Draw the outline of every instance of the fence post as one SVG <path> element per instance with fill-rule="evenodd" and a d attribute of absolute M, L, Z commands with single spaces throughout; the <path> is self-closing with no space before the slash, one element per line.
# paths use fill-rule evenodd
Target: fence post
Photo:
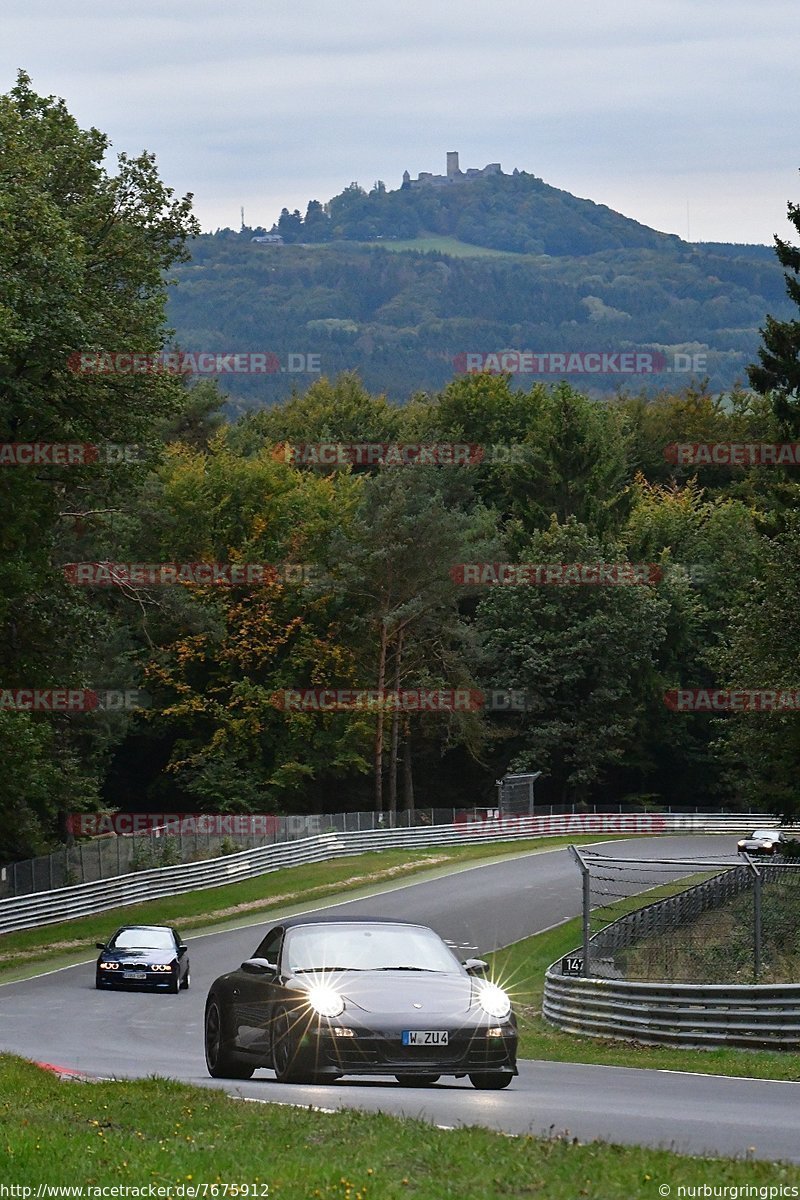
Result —
<path fill-rule="evenodd" d="M 583 977 L 589 978 L 591 974 L 590 965 L 590 914 L 591 888 L 590 870 L 579 850 L 574 845 L 570 845 L 569 850 L 578 864 L 582 874 L 582 921 Z"/>
<path fill-rule="evenodd" d="M 760 978 L 761 970 L 762 944 L 762 876 L 761 871 L 754 867 L 755 874 L 754 887 L 754 977 L 756 984 Z"/>

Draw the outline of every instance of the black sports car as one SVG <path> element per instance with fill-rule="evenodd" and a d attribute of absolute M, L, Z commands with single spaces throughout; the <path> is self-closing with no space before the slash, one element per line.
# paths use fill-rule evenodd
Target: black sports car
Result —
<path fill-rule="evenodd" d="M 516 1074 L 517 1026 L 509 998 L 502 989 L 484 977 L 488 966 L 476 958 L 462 964 L 434 931 L 424 926 L 383 919 L 326 918 L 303 916 L 286 919 L 267 933 L 253 957 L 212 983 L 205 1008 L 205 1046 L 208 1071 L 213 1077 L 249 1078 L 257 1067 L 273 1068 L 280 1082 L 326 1082 L 347 1075 L 393 1075 L 408 1086 L 435 1083 L 441 1075 L 468 1076 L 476 1088 L 504 1088 Z"/>
<path fill-rule="evenodd" d="M 175 929 L 163 926 L 124 926 L 116 931 L 107 943 L 96 943 L 101 952 L 96 966 L 96 987 L 100 989 L 113 988 L 158 989 L 175 993 L 190 986 L 190 970 L 188 950 Z"/>

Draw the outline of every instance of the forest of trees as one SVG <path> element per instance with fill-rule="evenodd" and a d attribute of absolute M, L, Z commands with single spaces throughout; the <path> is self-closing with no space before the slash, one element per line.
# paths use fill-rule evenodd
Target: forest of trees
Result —
<path fill-rule="evenodd" d="M 311 199 L 304 218 L 298 209 L 291 213 L 285 208 L 272 230 L 281 234 L 286 242 L 318 243 L 336 240 L 365 241 L 394 238 L 415 238 L 423 232 L 450 235 L 464 242 L 495 249 L 535 255 L 587 255 L 610 249 L 680 249 L 680 238 L 663 234 L 605 207 L 553 187 L 525 171 L 507 175 L 492 176 L 444 187 L 401 188 L 390 192 L 380 180 L 368 192 L 355 181 L 325 204 Z"/>
<path fill-rule="evenodd" d="M 235 416 L 214 381 L 191 382 L 165 372 L 83 375 L 67 366 L 74 352 L 115 348 L 155 355 L 166 342 L 164 278 L 197 232 L 189 204 L 161 184 L 152 155 L 121 160 L 115 177 L 102 167 L 106 138 L 80 129 L 60 102 L 38 97 L 25 76 L 0 103 L 0 214 L 0 442 L 138 445 L 131 462 L 108 457 L 83 465 L 5 466 L 0 474 L 3 504 L 0 628 L 1 688 L 138 688 L 148 700 L 140 709 L 77 714 L 0 710 L 0 747 L 5 769 L 0 804 L 0 861 L 42 852 L 64 833 L 64 813 L 109 807 L 167 811 L 298 812 L 482 803 L 506 769 L 541 769 L 543 801 L 748 805 L 789 814 L 798 810 L 799 712 L 676 712 L 664 697 L 676 688 L 797 689 L 800 634 L 800 467 L 788 465 L 682 465 L 675 443 L 785 442 L 798 415 L 790 371 L 798 355 L 795 325 L 767 326 L 766 394 L 743 388 L 715 397 L 703 386 L 597 400 L 564 383 L 517 385 L 505 375 L 466 375 L 397 406 L 351 371 L 321 377 L 285 401 Z M 510 689 L 527 697 L 522 710 L 425 712 L 309 711 L 276 702 L 287 689 Z M 248 585 L 124 581 L 113 587 L 76 587 L 75 563 L 295 564 Z M 460 563 L 653 565 L 651 582 L 617 586 L 467 584 Z M 321 465 L 286 448 L 319 444 L 481 446 L 468 465 Z M 352 287 L 353 302 L 369 305 L 370 270 L 366 259 L 362 290 Z M 798 269 L 789 253 L 781 262 L 792 280 Z M 241 321 L 248 321 L 248 295 L 239 298 Z M 189 263 L 179 290 L 192 288 Z"/>
<path fill-rule="evenodd" d="M 180 345 L 188 350 L 222 352 L 267 350 L 286 366 L 289 354 L 313 355 L 328 376 L 356 370 L 368 388 L 403 403 L 417 391 L 438 391 L 455 377 L 465 352 L 490 353 L 509 348 L 546 352 L 651 350 L 664 355 L 664 369 L 653 375 L 588 374 L 568 377 L 573 384 L 592 395 L 613 395 L 621 385 L 653 394 L 668 384 L 677 387 L 706 378 L 714 393 L 743 383 L 759 342 L 758 330 L 767 310 L 783 320 L 790 314 L 775 253 L 761 256 L 742 246 L 724 254 L 653 234 L 653 245 L 605 246 L 601 250 L 546 257 L 515 255 L 458 257 L 433 250 L 390 250 L 388 244 L 253 245 L 250 230 L 204 235 L 193 242 L 190 262 L 177 265 L 167 313 Z M 284 399 L 313 380 L 313 373 L 280 371 L 267 375 L 230 374 L 223 383 L 232 400 L 228 415 Z M 512 384 L 525 390 L 538 380 L 520 374 Z M 697 354 L 699 370 L 675 375 L 673 368 L 689 367 Z M 566 235 L 573 217 L 566 203 L 561 210 Z M 422 191 L 410 193 L 416 204 Z"/>

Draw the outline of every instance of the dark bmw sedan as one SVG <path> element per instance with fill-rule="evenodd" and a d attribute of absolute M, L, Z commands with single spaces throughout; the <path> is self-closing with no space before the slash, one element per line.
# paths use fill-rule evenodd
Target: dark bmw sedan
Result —
<path fill-rule="evenodd" d="M 280 1082 L 326 1082 L 347 1075 L 392 1075 L 403 1084 L 420 1086 L 436 1082 L 443 1075 L 467 1077 L 476 1088 L 504 1089 L 516 1074 L 517 1026 L 508 995 L 485 977 L 486 964 L 479 960 L 460 961 L 436 933 L 427 927 L 384 919 L 325 918 L 300 915 L 271 928 L 251 959 L 211 984 L 205 1011 L 205 1044 L 208 1072 L 214 1077 L 249 1078 L 257 1067 L 272 1068 Z"/>
<path fill-rule="evenodd" d="M 163 926 L 124 926 L 116 931 L 108 943 L 96 943 L 101 952 L 97 960 L 96 973 L 96 985 L 98 989 L 125 988 L 162 990 L 174 993 L 190 987 L 190 970 L 188 950 L 175 929 Z"/>

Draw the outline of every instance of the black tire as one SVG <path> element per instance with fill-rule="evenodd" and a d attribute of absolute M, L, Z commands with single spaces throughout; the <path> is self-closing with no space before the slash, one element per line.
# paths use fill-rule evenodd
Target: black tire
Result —
<path fill-rule="evenodd" d="M 514 1077 L 510 1074 L 497 1072 L 489 1074 L 469 1074 L 470 1081 L 475 1088 L 481 1090 L 499 1090 L 508 1087 Z"/>
<path fill-rule="evenodd" d="M 168 991 L 172 994 L 178 994 L 181 986 L 179 973 L 175 973 L 170 979 L 168 985 Z"/>
<path fill-rule="evenodd" d="M 187 969 L 186 973 L 183 980 L 180 985 L 182 990 L 189 990 L 191 980 L 190 975 L 190 971 Z"/>
<path fill-rule="evenodd" d="M 420 1087 L 432 1085 L 440 1080 L 440 1075 L 432 1074 L 423 1074 L 419 1074 L 406 1076 L 396 1075 L 395 1078 L 401 1085 L 412 1087 Z"/>
<path fill-rule="evenodd" d="M 299 1048 L 296 1034 L 294 1030 L 291 1015 L 286 1009 L 280 1009 L 275 1015 L 273 1023 L 272 1044 L 273 1070 L 279 1083 L 315 1083 L 319 1078 L 314 1071 L 309 1069 L 298 1062 Z"/>
<path fill-rule="evenodd" d="M 205 1053 L 207 1069 L 211 1076 L 217 1078 L 250 1079 L 255 1068 L 236 1059 L 231 1053 L 226 1043 L 223 1018 L 219 1002 L 216 997 L 211 997 L 206 1006 L 204 1027 L 205 1033 Z"/>

